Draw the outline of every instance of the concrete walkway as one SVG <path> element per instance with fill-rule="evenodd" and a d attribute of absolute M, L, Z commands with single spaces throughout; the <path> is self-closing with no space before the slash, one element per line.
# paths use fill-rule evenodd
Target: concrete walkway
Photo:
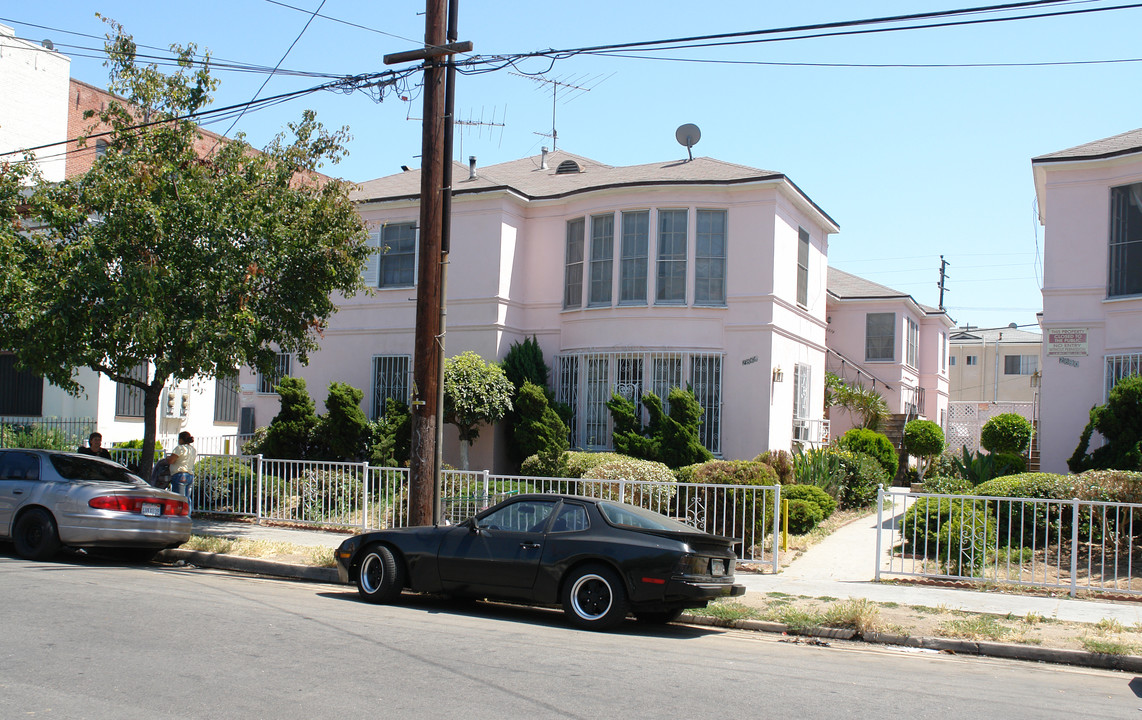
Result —
<path fill-rule="evenodd" d="M 874 558 L 877 532 L 882 534 L 882 569 L 886 567 L 892 540 L 890 529 L 877 530 L 876 514 L 872 513 L 845 526 L 805 552 L 776 575 L 739 573 L 735 580 L 746 586 L 748 594 L 777 592 L 811 597 L 862 598 L 874 601 L 933 607 L 940 606 L 964 611 L 1023 616 L 1031 612 L 1059 620 L 1094 623 L 1105 618 L 1114 619 L 1128 626 L 1142 622 L 1142 596 L 1137 603 L 1070 599 L 1063 591 L 1061 597 L 1052 597 L 976 591 L 873 580 L 875 573 Z M 330 531 L 303 530 L 241 522 L 229 522 L 194 518 L 194 534 L 286 542 L 297 545 L 337 547 L 350 534 Z"/>

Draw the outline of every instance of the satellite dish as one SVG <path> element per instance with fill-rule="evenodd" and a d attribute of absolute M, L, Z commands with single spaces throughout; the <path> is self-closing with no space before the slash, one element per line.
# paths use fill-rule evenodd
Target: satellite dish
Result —
<path fill-rule="evenodd" d="M 689 159 L 693 159 L 691 148 L 698 143 L 701 137 L 700 129 L 694 124 L 687 123 L 680 126 L 676 131 L 676 139 L 678 143 L 686 147 L 688 151 Z"/>
<path fill-rule="evenodd" d="M 55 49 L 54 43 L 49 39 L 44 39 L 42 42 L 42 46 L 46 49 L 50 51 L 54 51 Z"/>

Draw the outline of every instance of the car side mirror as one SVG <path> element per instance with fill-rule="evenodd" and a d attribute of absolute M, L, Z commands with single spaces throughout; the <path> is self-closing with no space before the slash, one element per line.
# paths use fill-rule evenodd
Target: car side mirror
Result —
<path fill-rule="evenodd" d="M 474 518 L 469 521 L 469 533 L 475 535 L 480 534 L 481 529 L 478 524 L 475 518 Z"/>

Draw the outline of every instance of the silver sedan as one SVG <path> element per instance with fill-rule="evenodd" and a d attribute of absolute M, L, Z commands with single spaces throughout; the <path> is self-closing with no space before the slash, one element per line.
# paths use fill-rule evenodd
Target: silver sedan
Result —
<path fill-rule="evenodd" d="M 11 539 L 19 556 L 36 560 L 49 559 L 62 547 L 109 548 L 122 557 L 137 560 L 149 560 L 161 549 L 180 545 L 189 539 L 191 531 L 188 500 L 181 495 L 153 487 L 121 465 L 96 457 L 65 452 L 25 449 L 0 449 L 0 540 Z"/>

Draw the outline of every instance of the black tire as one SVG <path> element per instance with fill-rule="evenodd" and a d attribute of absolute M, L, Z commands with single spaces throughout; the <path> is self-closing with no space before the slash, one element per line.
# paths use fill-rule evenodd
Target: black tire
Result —
<path fill-rule="evenodd" d="M 608 630 L 621 625 L 627 616 L 629 607 L 626 589 L 618 575 L 610 568 L 600 565 L 587 565 L 573 570 L 565 580 L 562 590 L 562 607 L 570 622 L 579 628 L 593 630 Z"/>
<path fill-rule="evenodd" d="M 404 567 L 400 560 L 389 547 L 382 545 L 372 545 L 366 549 L 357 567 L 356 580 L 358 591 L 362 598 L 371 603 L 389 603 L 399 597 L 404 586 Z"/>
<path fill-rule="evenodd" d="M 676 621 L 683 613 L 682 607 L 670 610 L 642 611 L 637 611 L 633 614 L 640 623 L 651 625 L 661 625 L 670 623 Z"/>
<path fill-rule="evenodd" d="M 16 551 L 23 558 L 36 561 L 51 559 L 59 550 L 61 546 L 54 517 L 44 509 L 34 508 L 24 513 L 15 523 L 13 539 Z"/>

